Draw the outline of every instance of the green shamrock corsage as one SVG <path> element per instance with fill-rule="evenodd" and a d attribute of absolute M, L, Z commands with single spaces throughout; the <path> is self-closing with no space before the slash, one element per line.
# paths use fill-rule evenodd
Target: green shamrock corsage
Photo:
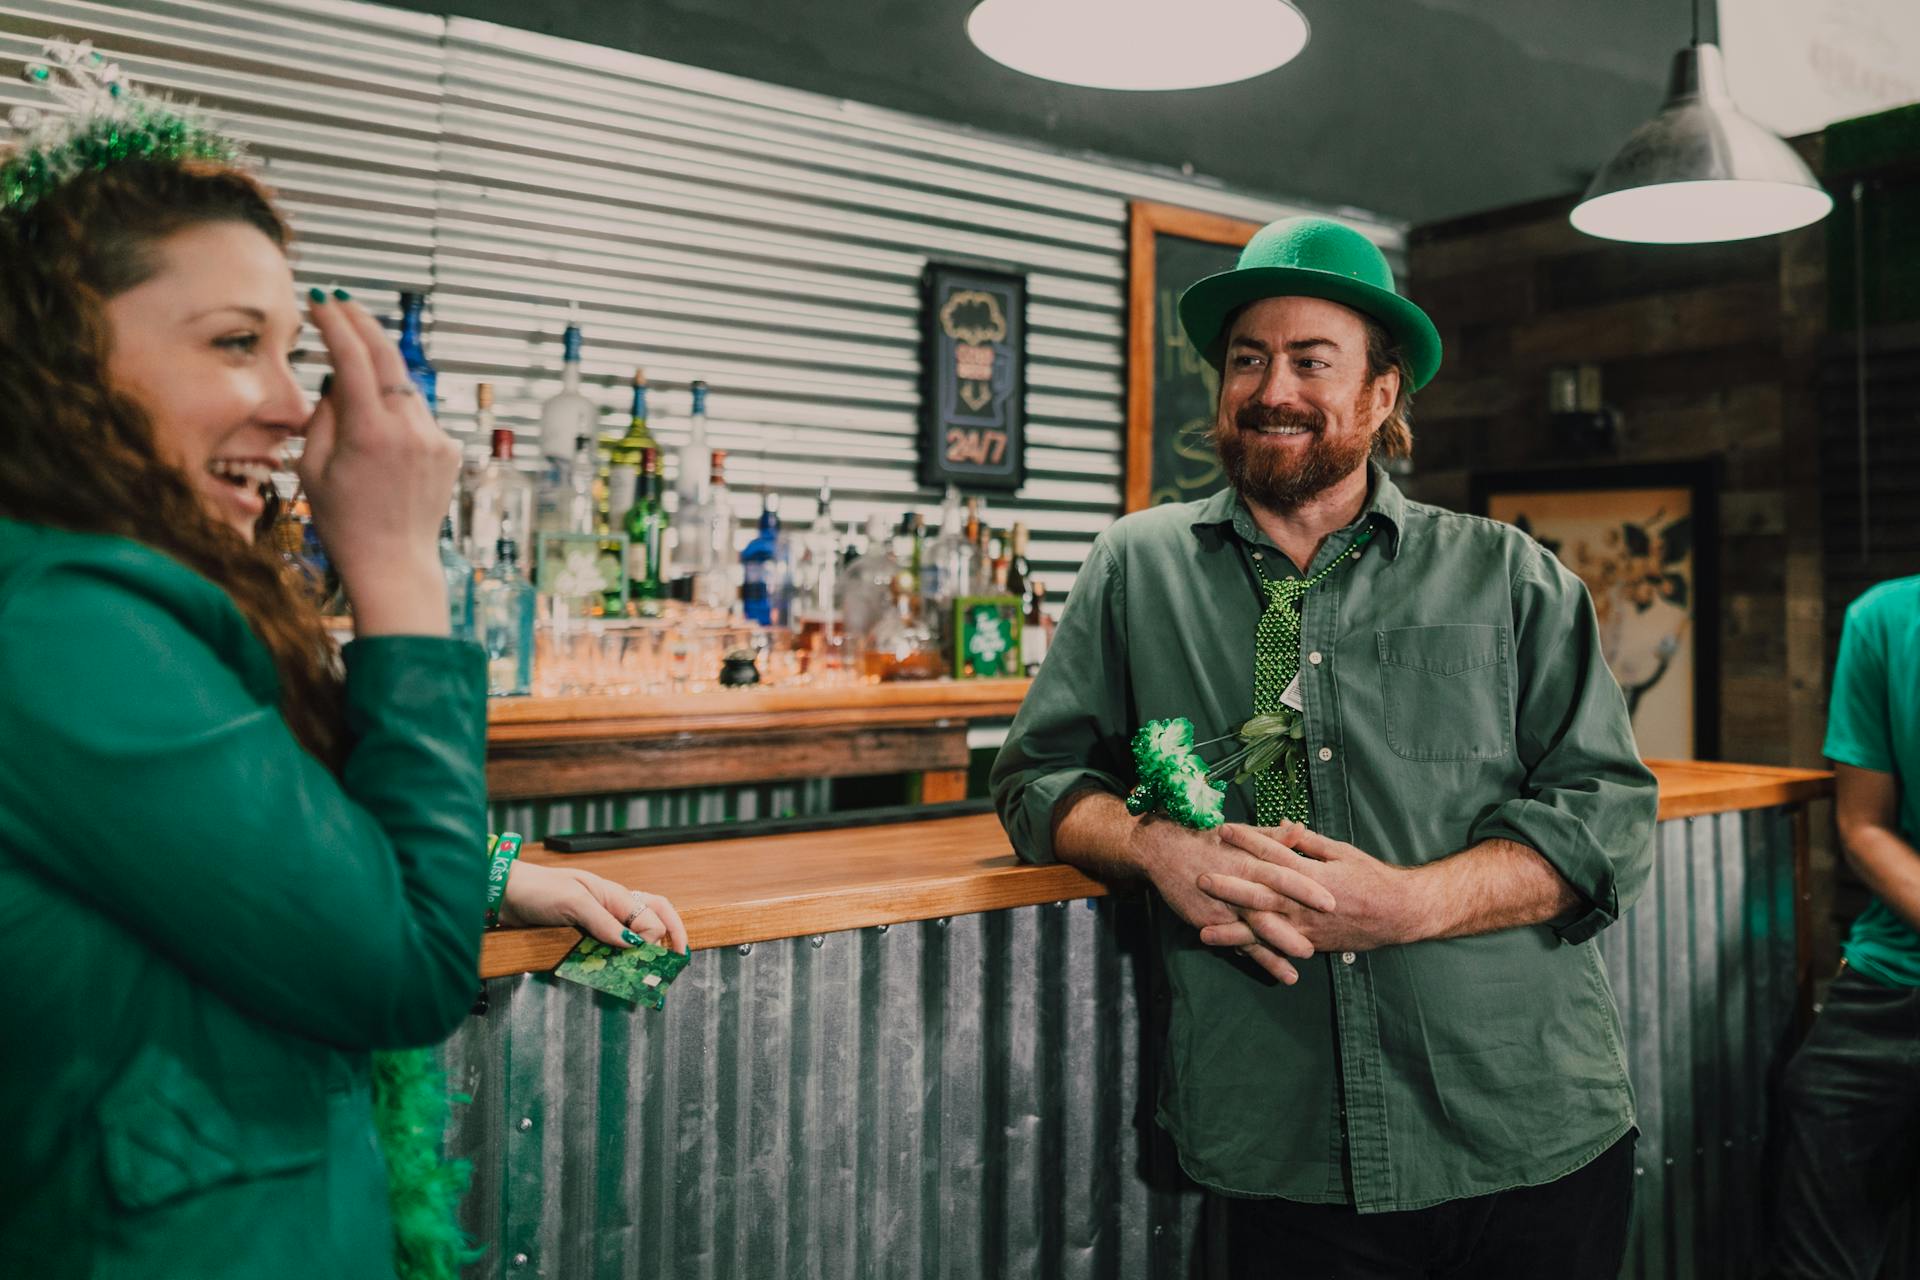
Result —
<path fill-rule="evenodd" d="M 1299 712 L 1285 706 L 1275 711 L 1254 716 L 1227 735 L 1196 744 L 1192 722 L 1182 717 L 1147 722 L 1135 735 L 1131 744 L 1139 780 L 1125 801 L 1129 812 L 1136 815 L 1159 811 L 1183 826 L 1199 830 L 1214 829 L 1223 823 L 1226 786 L 1282 765 L 1288 786 L 1304 785 L 1304 721 Z M 1223 759 L 1210 766 L 1199 753 L 1204 749 L 1229 740 L 1240 744 Z"/>

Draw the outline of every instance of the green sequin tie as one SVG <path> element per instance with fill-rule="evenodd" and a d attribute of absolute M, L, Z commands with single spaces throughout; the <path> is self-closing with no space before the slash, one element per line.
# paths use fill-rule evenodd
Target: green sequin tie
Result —
<path fill-rule="evenodd" d="M 1261 581 L 1267 604 L 1257 624 L 1255 649 L 1254 708 L 1255 714 L 1275 713 L 1283 708 L 1281 697 L 1299 671 L 1303 597 L 1337 568 L 1358 559 L 1372 536 L 1371 526 L 1359 534 L 1347 550 L 1311 577 Z M 1261 826 L 1273 826 L 1284 820 L 1309 823 L 1312 809 L 1303 747 L 1285 752 L 1275 766 L 1253 776 L 1257 821 Z"/>

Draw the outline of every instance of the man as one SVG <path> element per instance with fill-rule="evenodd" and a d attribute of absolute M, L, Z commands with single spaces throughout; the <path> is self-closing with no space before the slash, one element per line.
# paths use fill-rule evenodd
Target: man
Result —
<path fill-rule="evenodd" d="M 1261 230 L 1232 270 L 1194 284 L 1179 304 L 1185 332 L 1222 376 L 1213 438 L 1231 486 L 1212 498 L 1128 515 L 1097 540 L 992 775 L 997 808 L 1023 857 L 1066 861 L 1105 879 L 1148 882 L 1172 998 L 1160 1113 L 1190 1176 L 1227 1197 L 1234 1270 L 1250 1277 L 1613 1277 L 1622 1255 L 1631 1181 L 1633 1115 L 1617 1016 L 1591 937 L 1625 910 L 1650 873 L 1656 784 L 1636 756 L 1623 697 L 1602 661 L 1591 604 L 1579 581 L 1517 529 L 1409 502 L 1369 457 L 1376 445 L 1405 452 L 1409 396 L 1438 370 L 1441 343 L 1426 314 L 1396 293 L 1386 260 L 1362 235 L 1327 219 L 1290 218 Z M 1278 771 L 1229 789 L 1226 826 L 1207 833 L 1127 812 L 1131 734 L 1148 720 L 1187 716 L 1205 741 L 1280 705 L 1301 709 L 1306 789 L 1288 788 Z"/>
<path fill-rule="evenodd" d="M 1863 1280 L 1876 1274 L 1898 1211 L 1910 1201 L 1920 1165 L 1920 1098 L 1914 1066 L 1920 1057 L 1920 790 L 1920 575 L 1880 584 L 1852 603 L 1846 614 L 1834 677 L 1824 754 L 1836 765 L 1836 821 L 1845 856 L 1875 896 L 1851 929 L 1842 965 L 1807 1041 L 1795 1056 L 1785 1077 L 1783 1166 L 1777 1222 L 1776 1275 L 1789 1280 Z"/>

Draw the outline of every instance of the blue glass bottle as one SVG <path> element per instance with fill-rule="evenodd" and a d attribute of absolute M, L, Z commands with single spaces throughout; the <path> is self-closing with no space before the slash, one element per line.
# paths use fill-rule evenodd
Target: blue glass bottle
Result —
<path fill-rule="evenodd" d="M 425 354 L 422 327 L 426 295 L 418 292 L 401 292 L 400 297 L 401 313 L 401 329 L 398 346 L 409 376 L 431 412 L 437 413 L 437 372 Z"/>
<path fill-rule="evenodd" d="M 479 583 L 476 597 L 479 637 L 487 654 L 489 696 L 514 696 L 530 694 L 534 648 L 535 588 L 519 571 L 511 520 L 503 520 L 494 563 Z"/>
<path fill-rule="evenodd" d="M 742 572 L 742 608 L 748 620 L 763 625 L 784 625 L 788 622 L 789 580 L 786 544 L 781 532 L 777 511 L 777 495 L 769 493 L 763 496 L 763 507 L 756 535 L 740 553 Z"/>
<path fill-rule="evenodd" d="M 452 517 L 443 518 L 439 539 L 439 552 L 448 594 L 450 635 L 454 640 L 474 640 L 475 581 L 472 564 L 459 552 L 455 541 Z"/>

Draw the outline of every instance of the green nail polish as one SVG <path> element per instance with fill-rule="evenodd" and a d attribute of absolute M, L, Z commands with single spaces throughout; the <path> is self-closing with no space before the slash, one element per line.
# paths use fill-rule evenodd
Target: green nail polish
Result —
<path fill-rule="evenodd" d="M 308 290 L 308 296 L 311 302 L 315 304 L 323 304 L 326 300 L 326 294 L 321 288 L 313 287 Z"/>
<path fill-rule="evenodd" d="M 622 936 L 623 940 L 630 945 L 635 946 L 641 945 L 645 942 L 641 936 L 630 930 L 624 930 Z"/>
<path fill-rule="evenodd" d="M 336 287 L 333 291 L 334 297 L 340 301 L 351 301 L 351 296 L 346 290 Z"/>

